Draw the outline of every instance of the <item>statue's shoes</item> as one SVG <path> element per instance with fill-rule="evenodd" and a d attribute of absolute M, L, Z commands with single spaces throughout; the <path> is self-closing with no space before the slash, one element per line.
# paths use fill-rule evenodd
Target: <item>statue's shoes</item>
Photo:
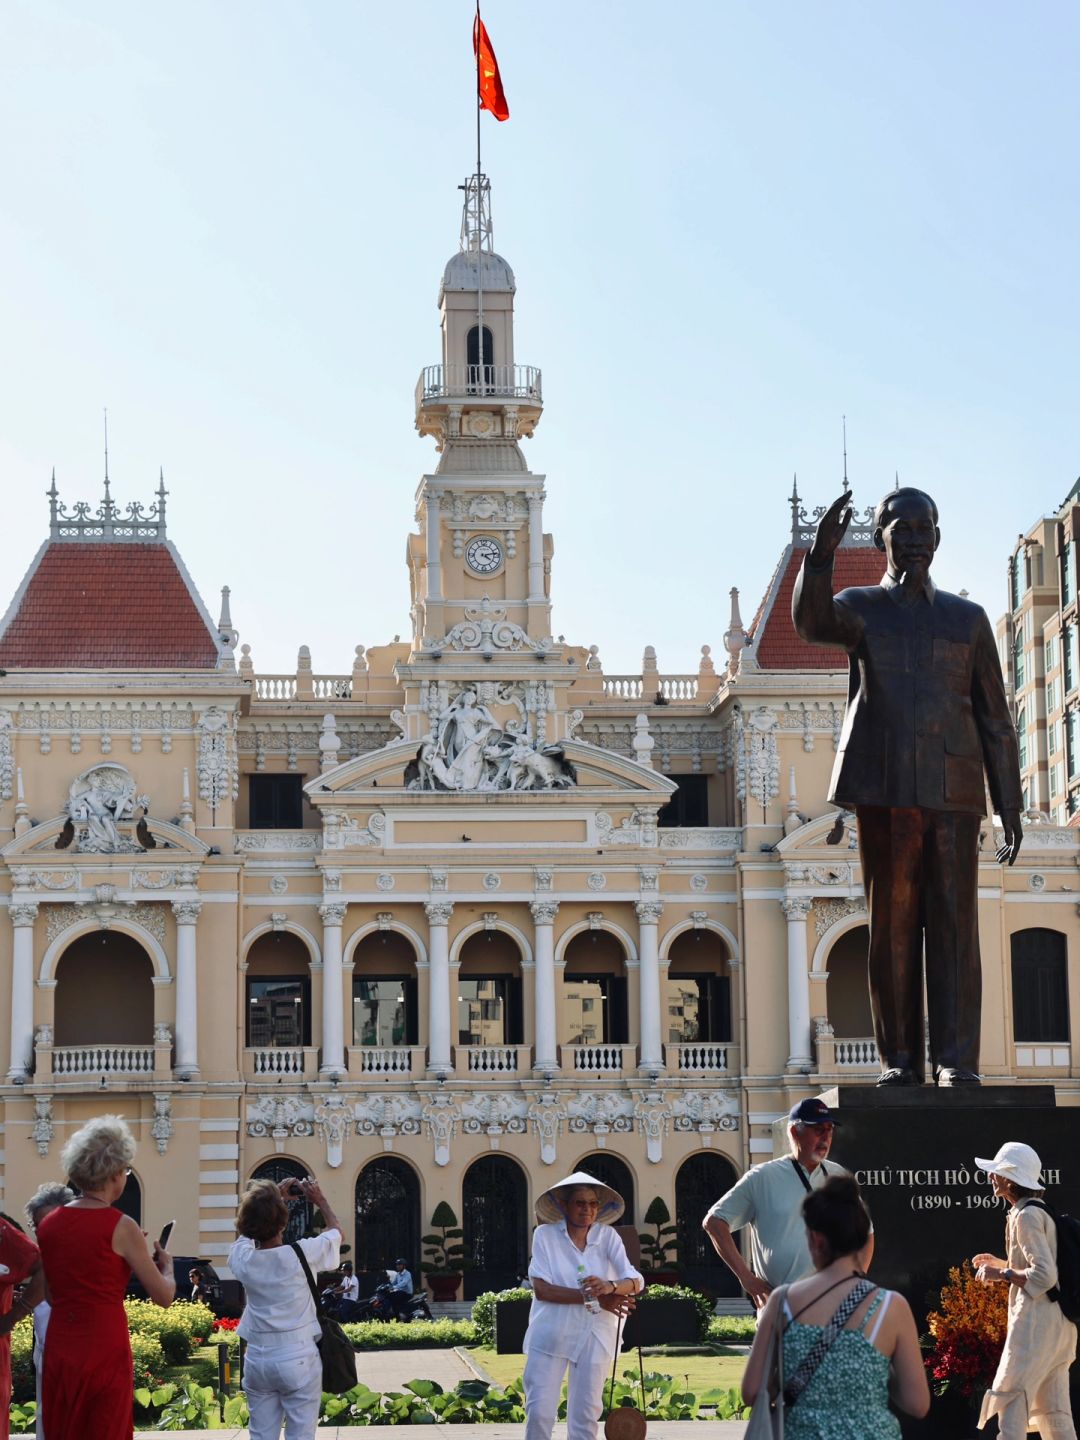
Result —
<path fill-rule="evenodd" d="M 901 1067 L 892 1067 L 884 1070 L 877 1081 L 877 1086 L 905 1086 L 916 1085 L 920 1083 L 919 1077 L 912 1070 Z"/>
<path fill-rule="evenodd" d="M 982 1083 L 980 1077 L 977 1073 L 964 1069 L 944 1067 L 937 1071 L 936 1082 L 939 1086 L 947 1087 L 957 1085 L 978 1085 Z"/>

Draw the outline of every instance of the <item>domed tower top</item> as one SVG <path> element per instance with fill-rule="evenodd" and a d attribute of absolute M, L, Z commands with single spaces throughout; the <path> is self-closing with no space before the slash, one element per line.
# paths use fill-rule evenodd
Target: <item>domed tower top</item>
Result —
<path fill-rule="evenodd" d="M 532 434 L 543 410 L 539 369 L 514 364 L 513 299 L 516 287 L 513 271 L 507 261 L 493 250 L 489 181 L 484 174 L 472 174 L 462 187 L 465 196 L 459 251 L 446 263 L 437 300 L 441 314 L 442 364 L 424 368 L 416 389 L 416 426 L 421 435 L 434 434 L 441 450 L 446 441 L 468 436 L 507 440 Z"/>

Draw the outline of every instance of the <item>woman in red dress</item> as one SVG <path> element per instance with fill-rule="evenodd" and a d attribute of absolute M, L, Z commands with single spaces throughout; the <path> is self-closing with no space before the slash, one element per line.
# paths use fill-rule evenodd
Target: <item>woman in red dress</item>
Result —
<path fill-rule="evenodd" d="M 133 1432 L 133 1364 L 123 1299 L 132 1271 L 154 1302 L 166 1308 L 175 1298 L 172 1257 L 155 1244 L 151 1260 L 143 1233 L 133 1220 L 112 1207 L 123 1192 L 136 1145 L 121 1116 L 101 1116 L 77 1131 L 63 1148 L 62 1159 L 69 1180 L 81 1192 L 80 1197 L 54 1211 L 41 1222 L 38 1237 L 52 1309 L 45 1347 L 43 1402 L 46 1440 L 130 1440 Z"/>
<path fill-rule="evenodd" d="M 37 1248 L 23 1235 L 21 1228 L 7 1216 L 0 1215 L 0 1440 L 7 1440 L 9 1433 L 11 1393 L 12 1389 L 10 1361 L 10 1332 L 16 1323 L 30 1313 L 41 1298 L 41 1265 Z M 27 1282 L 20 1295 L 14 1295 L 15 1287 Z"/>

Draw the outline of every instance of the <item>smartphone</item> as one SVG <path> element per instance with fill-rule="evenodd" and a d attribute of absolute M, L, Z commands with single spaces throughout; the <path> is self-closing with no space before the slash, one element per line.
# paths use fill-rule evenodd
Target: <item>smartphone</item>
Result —
<path fill-rule="evenodd" d="M 176 1222 L 174 1219 L 168 1221 L 164 1226 L 158 1239 L 158 1244 L 161 1250 L 167 1250 L 170 1238 Z"/>

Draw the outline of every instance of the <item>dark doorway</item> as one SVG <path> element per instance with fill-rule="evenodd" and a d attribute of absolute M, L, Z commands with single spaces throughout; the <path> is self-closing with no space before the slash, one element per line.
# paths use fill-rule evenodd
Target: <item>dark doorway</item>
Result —
<path fill-rule="evenodd" d="M 625 1210 L 618 1224 L 622 1226 L 633 1226 L 635 1222 L 635 1188 L 632 1173 L 624 1161 L 613 1155 L 599 1152 L 588 1156 L 573 1167 L 575 1172 L 580 1171 L 593 1176 L 597 1180 L 615 1190 L 624 1200 Z"/>
<path fill-rule="evenodd" d="M 465 1245 L 473 1257 L 474 1267 L 464 1274 L 464 1298 L 470 1301 L 486 1291 L 496 1291 L 517 1285 L 528 1269 L 528 1238 L 526 1180 L 523 1170 L 510 1158 L 490 1154 L 474 1162 L 466 1172 L 463 1182 L 463 1224 Z"/>
<path fill-rule="evenodd" d="M 114 1206 L 124 1214 L 130 1216 L 135 1222 L 141 1226 L 142 1216 L 142 1195 L 140 1182 L 133 1173 L 129 1173 L 124 1190 L 119 1199 L 114 1202 Z"/>
<path fill-rule="evenodd" d="M 412 1168 L 400 1158 L 383 1156 L 366 1165 L 357 1178 L 355 1190 L 355 1266 L 361 1285 L 361 1295 L 373 1293 L 375 1286 L 386 1279 L 385 1271 L 392 1268 L 397 1258 L 405 1258 L 415 1289 L 421 1288 L 420 1261 L 420 1196 L 418 1179 Z"/>
<path fill-rule="evenodd" d="M 704 1216 L 714 1203 L 733 1186 L 737 1178 L 734 1166 L 725 1158 L 712 1152 L 702 1152 L 687 1159 L 677 1172 L 675 1188 L 678 1257 L 683 1269 L 684 1283 L 714 1296 L 739 1296 L 741 1292 L 738 1282 L 716 1252 L 702 1226 Z"/>
<path fill-rule="evenodd" d="M 474 325 L 467 334 L 467 359 L 469 386 L 470 393 L 486 390 L 491 385 L 493 378 L 493 364 L 494 348 L 492 331 L 485 325 L 483 329 L 483 356 L 480 355 L 479 328 Z M 483 368 L 482 374 L 480 368 L 482 364 Z"/>
<path fill-rule="evenodd" d="M 308 1173 L 302 1165 L 295 1161 L 283 1158 L 277 1158 L 260 1163 L 250 1177 L 254 1180 L 270 1180 L 277 1184 L 288 1178 L 305 1179 Z M 288 1244 L 303 1238 L 310 1233 L 314 1209 L 305 1199 L 287 1200 L 290 1217 L 284 1236 L 284 1243 Z"/>

